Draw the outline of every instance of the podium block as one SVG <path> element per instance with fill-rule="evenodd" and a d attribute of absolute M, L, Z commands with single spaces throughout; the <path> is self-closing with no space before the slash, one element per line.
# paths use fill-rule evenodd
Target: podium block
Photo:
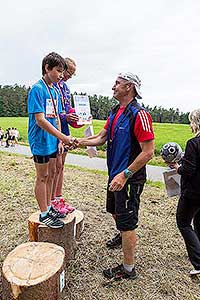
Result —
<path fill-rule="evenodd" d="M 64 222 L 64 227 L 56 229 L 49 227 L 39 222 L 39 210 L 31 215 L 28 220 L 29 234 L 29 240 L 36 242 L 47 242 L 54 243 L 64 248 L 65 252 L 65 263 L 68 265 L 71 259 L 74 259 L 76 247 L 76 239 L 79 239 L 84 227 L 83 222 L 84 217 L 82 211 L 76 210 L 69 214 L 61 220 Z"/>

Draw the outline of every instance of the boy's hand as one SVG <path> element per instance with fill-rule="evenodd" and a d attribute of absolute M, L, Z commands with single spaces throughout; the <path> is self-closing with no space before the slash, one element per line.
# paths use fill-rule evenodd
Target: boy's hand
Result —
<path fill-rule="evenodd" d="M 75 113 L 71 113 L 66 115 L 66 119 L 68 123 L 71 122 L 76 122 L 80 119 L 79 118 Z"/>
<path fill-rule="evenodd" d="M 64 147 L 70 150 L 76 149 L 78 146 L 78 140 L 75 138 L 70 136 L 66 136 L 66 139 L 63 139 Z"/>
<path fill-rule="evenodd" d="M 58 145 L 58 154 L 63 154 L 64 152 L 64 147 L 62 141 L 60 141 Z"/>

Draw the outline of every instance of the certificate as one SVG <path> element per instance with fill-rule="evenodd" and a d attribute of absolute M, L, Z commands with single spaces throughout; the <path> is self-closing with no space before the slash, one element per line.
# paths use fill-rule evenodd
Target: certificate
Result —
<path fill-rule="evenodd" d="M 175 169 L 169 169 L 171 170 L 167 170 L 164 172 L 163 173 L 165 185 L 168 197 L 171 197 L 180 195 L 180 180 L 181 176 L 179 175 Z"/>
<path fill-rule="evenodd" d="M 90 107 L 89 97 L 86 95 L 73 95 L 74 105 L 77 116 L 78 114 L 79 120 L 77 123 L 78 125 L 91 124 L 92 124 L 92 118 L 91 114 Z"/>
<path fill-rule="evenodd" d="M 97 155 L 97 148 L 94 146 L 87 146 L 87 150 L 85 151 L 89 154 L 88 155 L 90 158 L 98 156 Z M 87 127 L 84 132 L 85 137 L 88 137 L 94 135 L 93 126 L 91 125 Z"/>

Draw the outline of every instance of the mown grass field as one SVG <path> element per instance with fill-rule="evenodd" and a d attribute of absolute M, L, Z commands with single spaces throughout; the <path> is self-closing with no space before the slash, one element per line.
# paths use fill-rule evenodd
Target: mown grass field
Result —
<path fill-rule="evenodd" d="M 192 137 L 191 129 L 190 129 L 189 125 L 181 124 L 157 123 L 153 124 L 155 135 L 155 155 L 159 157 L 160 150 L 163 144 L 171 141 L 176 142 L 181 146 L 184 151 L 185 145 L 187 140 Z M 20 133 L 20 142 L 27 143 L 27 136 L 28 118 L 22 117 L 0 117 L 0 125 L 4 130 L 9 127 L 17 127 Z M 103 127 L 106 121 L 102 120 L 93 120 L 94 134 L 98 133 Z M 84 136 L 84 131 L 86 127 L 87 126 L 77 129 L 70 127 L 72 136 L 80 137 Z M 99 148 L 105 151 L 105 146 Z M 156 162 L 159 164 L 159 161 Z M 101 152 L 101 156 L 103 155 Z"/>
<path fill-rule="evenodd" d="M 147 184 L 141 198 L 139 227 L 137 229 L 138 242 L 136 252 L 136 268 L 139 275 L 138 279 L 134 281 L 123 280 L 110 282 L 102 276 L 102 270 L 122 262 L 122 249 L 108 250 L 104 244 L 116 233 L 114 223 L 111 216 L 105 210 L 105 205 L 107 177 L 99 172 L 92 172 L 81 168 L 65 167 L 63 195 L 71 204 L 83 212 L 85 217 L 85 229 L 77 248 L 75 259 L 71 262 L 67 272 L 68 283 L 62 300 L 194 300 L 200 300 L 200 276 L 190 277 L 189 272 L 192 267 L 187 256 L 185 246 L 176 226 L 176 219 L 175 215 L 177 202 L 177 197 L 168 198 L 162 186 L 157 187 Z M 28 158 L 0 153 L 0 184 L 1 188 L 0 199 L 1 220 L 0 229 L 0 271 L 7 254 L 17 246 L 28 241 L 28 227 L 27 220 L 30 215 L 38 209 L 34 194 L 35 173 L 33 160 Z M 2 299 L 2 287 L 0 278 L 0 299 Z"/>

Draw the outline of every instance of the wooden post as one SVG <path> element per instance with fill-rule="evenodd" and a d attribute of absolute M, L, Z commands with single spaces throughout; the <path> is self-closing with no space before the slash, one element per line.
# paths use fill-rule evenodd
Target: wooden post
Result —
<path fill-rule="evenodd" d="M 39 222 L 39 213 L 41 212 L 37 211 L 39 212 L 34 213 L 30 216 L 28 220 L 29 230 L 29 239 L 30 241 L 47 242 L 54 243 L 58 245 L 63 247 L 65 251 L 65 261 L 68 266 L 70 260 L 74 258 L 76 245 L 74 233 L 75 223 L 75 215 L 73 214 L 69 214 L 64 218 L 62 220 L 65 224 L 63 228 L 56 228 L 58 229 L 51 228 Z"/>
<path fill-rule="evenodd" d="M 63 299 L 63 290 L 65 286 L 66 271 L 64 267 L 64 262 L 65 252 L 63 248 L 57 245 L 50 243 L 45 243 L 29 242 L 20 245 L 10 252 L 3 263 L 2 274 L 2 285 L 3 289 L 2 300 L 38 300 L 45 299 L 58 300 Z"/>

